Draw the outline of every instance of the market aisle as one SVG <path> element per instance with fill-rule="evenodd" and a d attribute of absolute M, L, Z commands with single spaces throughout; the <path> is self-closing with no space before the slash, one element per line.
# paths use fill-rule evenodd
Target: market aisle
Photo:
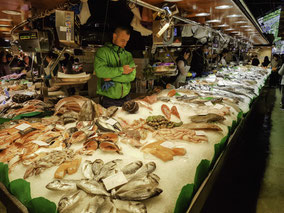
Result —
<path fill-rule="evenodd" d="M 276 92 L 276 99 L 274 107 L 271 118 L 272 122 L 271 134 L 270 139 L 270 151 L 269 155 L 266 169 L 260 190 L 260 192 L 257 204 L 257 213 L 277 213 L 283 211 L 284 203 L 284 187 L 283 183 L 284 175 L 284 139 L 284 111 L 281 111 L 279 106 L 280 98 L 280 93 L 278 89 Z"/>

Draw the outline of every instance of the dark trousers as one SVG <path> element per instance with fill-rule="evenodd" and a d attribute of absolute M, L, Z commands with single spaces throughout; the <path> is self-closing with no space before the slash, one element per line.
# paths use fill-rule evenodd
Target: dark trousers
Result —
<path fill-rule="evenodd" d="M 276 71 L 272 71 L 270 75 L 269 86 L 272 87 L 273 86 L 274 87 L 279 85 L 279 82 L 280 76 Z"/>
<path fill-rule="evenodd" d="M 105 108 L 107 108 L 111 106 L 117 106 L 121 107 L 123 104 L 125 102 L 130 100 L 130 96 L 128 95 L 123 98 L 119 99 L 113 99 L 105 96 L 101 96 L 100 99 L 100 104 Z"/>
<path fill-rule="evenodd" d="M 284 85 L 281 85 L 281 98 L 282 108 L 284 108 Z"/>

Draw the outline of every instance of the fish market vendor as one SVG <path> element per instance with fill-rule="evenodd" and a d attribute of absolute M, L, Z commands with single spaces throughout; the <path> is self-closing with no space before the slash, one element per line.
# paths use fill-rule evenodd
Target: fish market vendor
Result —
<path fill-rule="evenodd" d="M 100 103 L 103 107 L 107 108 L 111 106 L 122 106 L 124 102 L 130 100 L 130 96 L 129 95 L 131 87 L 131 81 L 135 80 L 136 73 L 135 64 L 131 53 L 125 50 L 125 47 L 130 38 L 130 32 L 128 28 L 124 27 L 117 27 L 114 32 L 113 35 L 112 43 L 107 43 L 101 48 L 97 52 L 95 57 L 94 68 L 95 75 L 98 77 L 97 92 L 101 97 L 100 99 Z"/>
<path fill-rule="evenodd" d="M 46 86 L 48 87 L 48 91 L 56 91 L 60 89 L 60 87 L 58 86 L 52 86 L 52 78 L 56 77 L 59 71 L 62 72 L 61 66 L 58 63 L 56 66 L 51 73 L 51 69 L 53 66 L 58 55 L 51 52 L 50 51 L 46 57 L 46 60 L 48 64 L 46 68 L 44 68 L 45 75 L 44 77 Z"/>

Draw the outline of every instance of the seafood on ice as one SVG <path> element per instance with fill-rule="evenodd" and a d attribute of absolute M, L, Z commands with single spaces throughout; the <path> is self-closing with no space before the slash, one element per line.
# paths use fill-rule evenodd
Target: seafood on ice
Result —
<path fill-rule="evenodd" d="M 190 117 L 191 121 L 197 123 L 202 123 L 219 122 L 224 120 L 226 119 L 222 116 L 218 114 L 212 113 L 207 113 L 209 114 L 199 115 L 195 115 Z"/>
<path fill-rule="evenodd" d="M 194 130 L 205 130 L 218 131 L 222 131 L 222 130 L 218 125 L 211 123 L 186 123 L 188 124 L 183 124 L 182 127 L 185 128 L 191 129 Z"/>

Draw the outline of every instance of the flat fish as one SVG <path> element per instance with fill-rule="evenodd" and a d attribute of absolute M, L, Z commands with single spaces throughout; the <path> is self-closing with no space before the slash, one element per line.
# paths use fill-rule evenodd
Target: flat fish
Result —
<path fill-rule="evenodd" d="M 90 194 L 97 195 L 102 195 L 109 196 L 109 194 L 100 183 L 94 180 L 81 180 L 81 181 L 77 183 L 77 187 Z"/>
<path fill-rule="evenodd" d="M 51 182 L 46 185 L 46 188 L 50 190 L 57 191 L 72 191 L 77 190 L 77 185 L 75 184 L 79 181 L 75 180 L 55 180 Z"/>
<path fill-rule="evenodd" d="M 202 123 L 206 122 L 205 123 L 213 122 L 222 121 L 226 119 L 224 117 L 214 113 L 209 113 L 205 115 L 199 115 L 191 116 L 190 118 L 192 122 L 198 123 Z"/>
<path fill-rule="evenodd" d="M 91 100 L 86 100 L 88 101 L 85 101 L 78 115 L 78 120 L 81 121 L 90 121 L 94 120 L 95 114 L 94 107 Z"/>
<path fill-rule="evenodd" d="M 97 213 L 98 210 L 102 205 L 105 201 L 105 197 L 101 196 L 97 196 L 90 198 L 89 203 L 86 209 L 85 209 L 80 213 Z"/>
<path fill-rule="evenodd" d="M 134 161 L 136 162 L 132 162 L 122 168 L 121 170 L 125 175 L 128 174 L 132 174 L 136 172 L 137 170 L 141 168 L 143 164 L 142 161 Z"/>
<path fill-rule="evenodd" d="M 100 159 L 96 159 L 92 164 L 92 170 L 94 175 L 97 176 L 99 173 L 100 175 L 100 172 L 104 164 L 104 161 Z"/>
<path fill-rule="evenodd" d="M 78 203 L 85 195 L 86 197 L 86 193 L 81 190 L 79 190 L 77 191 L 72 193 L 68 195 L 64 195 L 59 201 L 58 206 L 58 212 L 60 213 L 69 212 L 70 209 L 74 207 L 74 205 Z"/>
<path fill-rule="evenodd" d="M 83 175 L 84 175 L 85 178 L 90 179 L 94 179 L 94 175 L 92 169 L 92 162 L 88 160 L 87 160 L 83 162 L 81 170 Z"/>
<path fill-rule="evenodd" d="M 99 175 L 95 177 L 95 180 L 99 181 L 100 180 L 109 176 L 113 174 L 115 168 L 118 164 L 119 163 L 123 161 L 120 159 L 115 159 L 117 160 L 110 161 L 103 165 L 102 169 L 101 170 Z"/>
<path fill-rule="evenodd" d="M 147 209 L 145 204 L 141 202 L 131 201 L 124 201 L 115 199 L 111 200 L 113 201 L 114 205 L 118 211 L 118 212 L 129 213 L 147 213 Z"/>

